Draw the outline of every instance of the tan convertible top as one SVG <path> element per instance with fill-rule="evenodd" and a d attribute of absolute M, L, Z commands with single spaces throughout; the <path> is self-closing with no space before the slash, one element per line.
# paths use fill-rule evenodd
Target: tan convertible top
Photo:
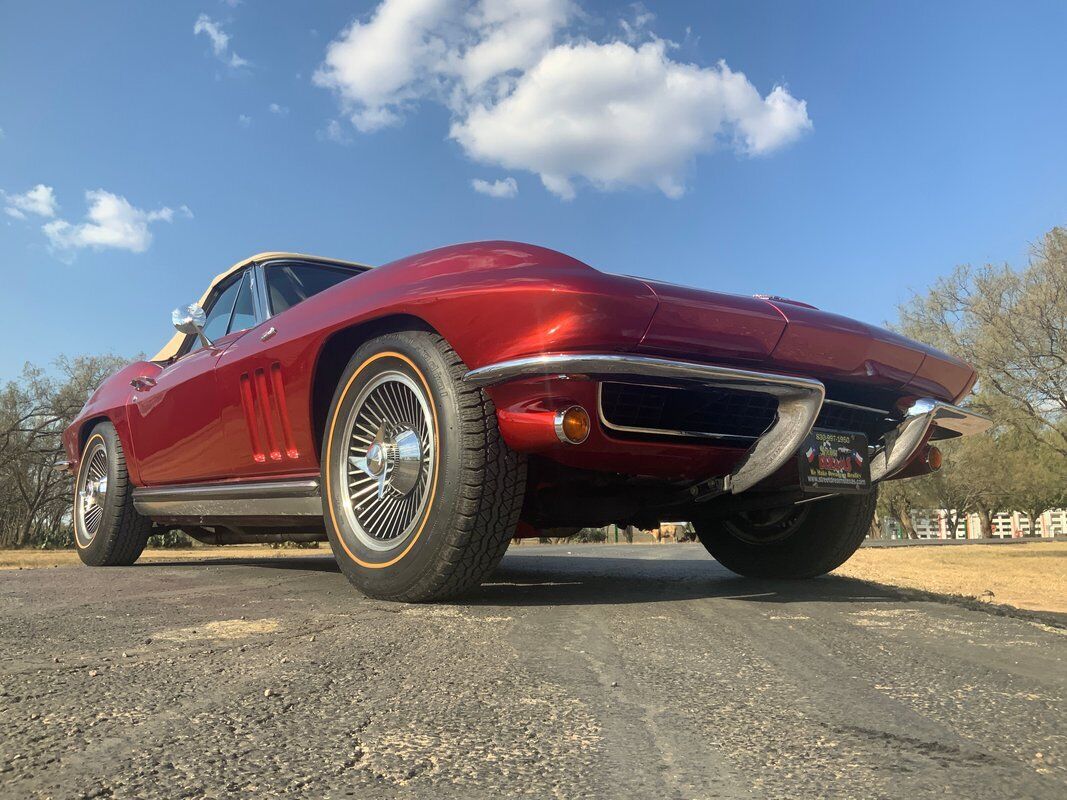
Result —
<path fill-rule="evenodd" d="M 337 264 L 370 269 L 370 265 L 348 261 L 298 253 L 269 251 L 254 255 L 237 263 L 214 278 L 198 301 L 199 305 L 203 306 L 214 288 L 232 274 L 251 264 L 268 260 L 289 258 L 320 262 L 327 264 Z M 151 360 L 157 362 L 169 361 L 178 354 L 188 335 L 177 332 Z"/>

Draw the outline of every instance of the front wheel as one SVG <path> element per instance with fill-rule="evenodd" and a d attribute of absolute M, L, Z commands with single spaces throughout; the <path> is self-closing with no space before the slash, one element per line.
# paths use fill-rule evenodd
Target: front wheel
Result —
<path fill-rule="evenodd" d="M 494 405 L 482 390 L 462 384 L 466 367 L 443 338 L 431 332 L 407 331 L 383 335 L 362 345 L 353 356 L 338 385 L 326 423 L 322 453 L 324 517 L 331 546 L 344 575 L 365 594 L 384 599 L 417 602 L 449 598 L 477 586 L 495 568 L 511 540 L 521 511 L 526 479 L 525 459 L 507 447 L 498 430 Z"/>
<path fill-rule="evenodd" d="M 132 494 L 133 487 L 129 481 L 122 444 L 114 427 L 110 422 L 101 422 L 93 428 L 83 448 L 75 486 L 73 522 L 77 551 L 82 561 L 89 566 L 131 566 L 143 551 L 152 527 L 151 521 L 137 513 L 133 505 Z"/>
<path fill-rule="evenodd" d="M 694 521 L 698 538 L 713 557 L 731 571 L 748 577 L 782 579 L 806 579 L 827 573 L 844 563 L 858 548 L 869 531 L 877 499 L 877 488 L 865 495 L 847 495 L 783 508 L 740 513 L 724 518 Z"/>

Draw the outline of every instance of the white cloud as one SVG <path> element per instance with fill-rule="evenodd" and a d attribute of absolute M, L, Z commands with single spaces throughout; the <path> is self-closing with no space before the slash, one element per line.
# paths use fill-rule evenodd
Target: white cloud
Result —
<path fill-rule="evenodd" d="M 575 195 L 573 180 L 580 177 L 605 190 L 629 186 L 655 187 L 674 199 L 684 194 L 686 172 L 693 159 L 725 139 L 744 153 L 763 154 L 792 140 L 810 126 L 803 101 L 797 101 L 779 86 L 764 100 L 743 74 L 733 72 L 723 63 L 709 69 L 670 60 L 665 42 L 658 40 L 635 47 L 620 41 L 602 45 L 589 42 L 554 47 L 535 67 L 523 75 L 510 95 L 495 103 L 476 106 L 453 124 L 450 133 L 474 159 L 512 169 L 527 169 L 538 173 L 547 189 L 567 200 Z"/>
<path fill-rule="evenodd" d="M 313 81 L 334 91 L 354 127 L 364 133 L 399 124 L 418 101 L 431 100 L 446 105 L 452 116 L 450 135 L 472 159 L 489 165 L 536 173 L 550 191 L 567 200 L 574 196 L 581 182 L 605 191 L 630 186 L 657 188 L 672 199 L 684 194 L 686 177 L 697 157 L 726 145 L 745 155 L 762 155 L 787 145 L 812 127 L 805 104 L 778 85 L 764 98 L 743 73 L 731 70 L 724 61 L 710 68 L 673 60 L 671 44 L 646 32 L 655 17 L 640 4 L 632 5 L 632 20 L 620 22 L 623 39 L 597 42 L 575 36 L 566 29 L 581 13 L 570 0 L 382 0 L 368 20 L 352 22 L 330 45 Z"/>
<path fill-rule="evenodd" d="M 476 192 L 496 198 L 510 199 L 516 196 L 518 192 L 518 185 L 516 180 L 512 177 L 508 177 L 502 180 L 498 180 L 491 182 L 480 179 L 475 179 L 471 181 L 471 186 Z"/>
<path fill-rule="evenodd" d="M 242 127 L 247 128 L 251 126 L 253 119 L 249 116 L 241 113 L 238 117 L 238 122 Z"/>
<path fill-rule="evenodd" d="M 325 60 L 313 77 L 314 84 L 335 90 L 354 127 L 365 133 L 402 123 L 405 112 L 415 101 L 429 96 L 458 109 L 467 104 L 473 95 L 499 93 L 507 89 L 508 73 L 529 68 L 551 45 L 553 37 L 575 10 L 571 0 L 382 0 L 368 21 L 354 21 L 327 49 Z"/>
<path fill-rule="evenodd" d="M 202 12 L 197 19 L 193 29 L 194 35 L 204 34 L 210 41 L 213 53 L 222 62 L 235 69 L 248 66 L 249 62 L 230 49 L 230 35 L 225 32 L 220 24 Z"/>
<path fill-rule="evenodd" d="M 282 106 L 277 103 L 270 103 L 268 107 L 270 113 L 282 116 L 289 114 L 289 107 Z"/>
<path fill-rule="evenodd" d="M 400 122 L 399 108 L 426 90 L 416 85 L 442 69 L 449 49 L 436 31 L 446 22 L 450 12 L 455 10 L 457 0 L 383 0 L 368 22 L 354 21 L 327 49 L 325 61 L 312 78 L 316 85 L 331 88 L 338 93 L 353 124 L 365 133 Z"/>
<path fill-rule="evenodd" d="M 525 70 L 533 66 L 552 45 L 557 31 L 564 26 L 574 12 L 574 5 L 568 0 L 484 0 L 473 6 L 467 18 L 476 40 L 459 55 L 458 69 L 467 92 L 474 92 L 489 82 L 514 70 Z"/>
<path fill-rule="evenodd" d="M 175 214 L 173 209 L 165 207 L 152 211 L 147 211 L 134 207 L 126 198 L 98 188 L 85 193 L 88 208 L 85 222 L 76 225 L 59 218 L 41 226 L 53 249 L 62 253 L 71 254 L 78 249 L 87 248 L 99 249 L 110 248 L 127 250 L 136 253 L 145 252 L 152 242 L 151 224 L 158 222 L 172 222 Z M 190 219 L 193 213 L 185 206 L 181 206 L 178 211 Z"/>
<path fill-rule="evenodd" d="M 316 131 L 316 137 L 321 141 L 330 141 L 339 144 L 346 145 L 351 143 L 351 138 L 346 132 L 344 128 L 338 120 L 334 119 L 329 119 L 323 128 Z"/>
<path fill-rule="evenodd" d="M 632 19 L 628 20 L 624 18 L 619 20 L 619 25 L 623 32 L 623 36 L 626 41 L 633 43 L 640 41 L 645 37 L 645 30 L 655 19 L 655 14 L 651 12 L 641 2 L 631 3 Z"/>
<path fill-rule="evenodd" d="M 27 215 L 31 214 L 47 218 L 54 217 L 58 209 L 53 188 L 42 184 L 38 184 L 24 193 L 13 195 L 0 191 L 0 195 L 4 202 L 4 212 L 11 217 L 18 219 L 26 219 Z"/>

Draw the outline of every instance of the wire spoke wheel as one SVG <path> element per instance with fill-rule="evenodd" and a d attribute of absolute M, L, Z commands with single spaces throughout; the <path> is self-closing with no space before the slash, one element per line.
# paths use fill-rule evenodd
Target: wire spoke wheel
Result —
<path fill-rule="evenodd" d="M 418 603 L 454 597 L 478 585 L 500 562 L 513 535 L 521 512 L 527 479 L 525 457 L 510 450 L 498 431 L 495 405 L 481 389 L 464 383 L 467 367 L 443 337 L 425 329 L 388 331 L 359 345 L 338 379 L 322 436 L 322 502 L 327 536 L 341 571 L 365 596 Z"/>
<path fill-rule="evenodd" d="M 100 529 L 108 490 L 108 454 L 103 441 L 98 440 L 93 442 L 84 457 L 86 465 L 82 472 L 77 492 L 75 508 L 76 520 L 76 534 L 82 546 L 87 546 L 93 540 Z"/>
<path fill-rule="evenodd" d="M 361 390 L 346 420 L 347 450 L 338 451 L 340 473 L 343 477 L 344 511 L 361 544 L 376 551 L 388 551 L 402 546 L 416 528 L 424 513 L 432 484 L 436 444 L 431 413 L 423 387 L 406 373 L 390 370 L 376 376 Z"/>

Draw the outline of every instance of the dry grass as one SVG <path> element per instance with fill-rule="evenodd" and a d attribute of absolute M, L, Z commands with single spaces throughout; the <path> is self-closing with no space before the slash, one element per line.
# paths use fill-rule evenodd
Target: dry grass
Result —
<path fill-rule="evenodd" d="M 183 560 L 188 560 L 209 562 L 216 559 L 251 558 L 288 558 L 319 555 L 330 556 L 329 546 L 322 543 L 318 549 L 275 549 L 262 545 L 237 545 L 214 547 L 199 547 L 184 549 L 146 549 L 140 558 L 138 563 Z M 0 550 L 0 570 L 9 569 L 49 568 L 81 563 L 75 550 Z"/>
<path fill-rule="evenodd" d="M 839 569 L 835 574 L 886 584 L 942 594 L 970 597 L 1023 609 L 1067 613 L 1067 542 L 1034 542 L 1026 544 L 875 548 L 863 548 Z"/>

